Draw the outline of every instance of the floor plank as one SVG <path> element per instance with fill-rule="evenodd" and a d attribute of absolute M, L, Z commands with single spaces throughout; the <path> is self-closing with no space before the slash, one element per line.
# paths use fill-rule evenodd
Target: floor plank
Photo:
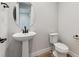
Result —
<path fill-rule="evenodd" d="M 35 57 L 54 57 L 53 53 L 52 55 L 52 50 L 49 51 L 44 53 L 37 56 Z M 67 54 L 67 57 L 73 57 L 69 54 Z"/>

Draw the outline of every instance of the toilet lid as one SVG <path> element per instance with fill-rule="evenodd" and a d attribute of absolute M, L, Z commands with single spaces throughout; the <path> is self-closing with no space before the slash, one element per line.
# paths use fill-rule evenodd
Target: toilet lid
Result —
<path fill-rule="evenodd" d="M 66 50 L 68 50 L 68 48 L 65 44 L 61 43 L 55 43 L 54 46 L 55 44 L 55 48 L 65 51 Z"/>

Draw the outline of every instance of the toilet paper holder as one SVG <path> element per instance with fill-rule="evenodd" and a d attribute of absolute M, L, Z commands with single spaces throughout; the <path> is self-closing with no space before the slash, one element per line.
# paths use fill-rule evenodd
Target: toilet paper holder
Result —
<path fill-rule="evenodd" d="M 79 35 L 75 34 L 77 35 L 73 35 L 73 38 L 79 40 Z"/>

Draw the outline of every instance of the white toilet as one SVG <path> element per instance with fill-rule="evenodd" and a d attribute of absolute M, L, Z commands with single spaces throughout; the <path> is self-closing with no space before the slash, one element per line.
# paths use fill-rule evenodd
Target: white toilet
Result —
<path fill-rule="evenodd" d="M 69 51 L 69 50 L 68 46 L 60 42 L 58 42 L 58 33 L 52 33 L 48 34 L 50 35 L 50 43 L 53 44 L 54 44 L 55 48 L 55 50 L 53 52 L 54 56 L 57 57 L 66 57 L 66 55 Z"/>

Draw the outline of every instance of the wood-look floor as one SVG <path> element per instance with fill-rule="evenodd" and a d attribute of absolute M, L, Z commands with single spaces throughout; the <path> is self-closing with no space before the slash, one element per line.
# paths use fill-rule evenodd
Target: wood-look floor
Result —
<path fill-rule="evenodd" d="M 47 52 L 42 54 L 35 57 L 54 57 L 54 54 L 53 56 L 51 52 L 53 51 L 49 51 Z M 67 57 L 73 57 L 69 54 L 67 54 Z"/>
<path fill-rule="evenodd" d="M 51 55 L 50 51 L 47 52 L 37 56 L 35 57 L 51 57 Z"/>

